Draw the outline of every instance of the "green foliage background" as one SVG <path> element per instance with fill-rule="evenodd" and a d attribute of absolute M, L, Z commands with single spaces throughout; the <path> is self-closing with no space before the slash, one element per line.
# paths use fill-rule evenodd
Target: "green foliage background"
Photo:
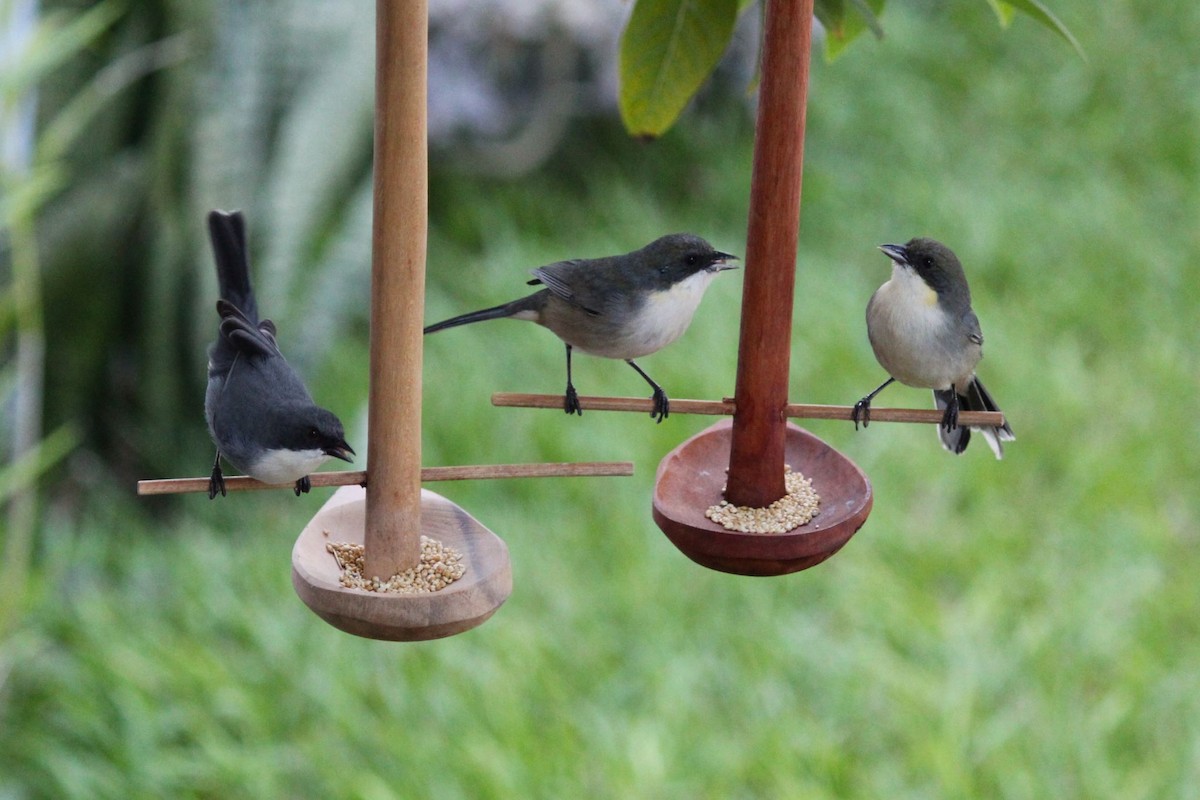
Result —
<path fill-rule="evenodd" d="M 998 463 L 981 447 L 953 459 L 922 426 L 811 424 L 873 478 L 875 511 L 842 553 L 815 570 L 779 579 L 745 579 L 698 569 L 673 549 L 649 519 L 651 480 L 659 458 L 707 421 L 491 409 L 492 390 L 560 391 L 562 347 L 544 330 L 510 323 L 444 332 L 426 343 L 424 463 L 633 459 L 635 478 L 471 483 L 436 486 L 507 540 L 516 584 L 510 601 L 485 626 L 446 641 L 402 646 L 348 638 L 309 614 L 290 589 L 289 556 L 296 535 L 325 497 L 281 495 L 153 501 L 132 498 L 135 477 L 205 473 L 211 455 L 199 410 L 214 283 L 201 225 L 207 207 L 243 206 L 249 215 L 260 293 L 315 395 L 350 421 L 352 443 L 363 443 L 370 91 L 369 21 L 327 28 L 311 3 L 287 27 L 247 6 L 169 2 L 132 5 L 115 32 L 46 86 L 42 103 L 52 109 L 101 64 L 134 45 L 186 30 L 192 57 L 121 96 L 69 155 L 73 180 L 40 218 L 49 353 L 47 428 L 75 421 L 86 441 L 48 485 L 29 586 L 0 645 L 0 796 L 25 797 L 1111 797 L 1188 797 L 1200 783 L 1200 540 L 1197 377 L 1200 373 L 1200 150 L 1200 6 L 1169 0 L 1149 15 L 1128 4 L 1054 3 L 1089 55 L 1086 64 L 1042 27 L 1020 17 L 1002 34 L 984 4 L 889 3 L 881 43 L 864 38 L 837 62 L 813 64 L 791 393 L 798 401 L 851 403 L 881 379 L 862 331 L 862 307 L 888 269 L 874 245 L 924 233 L 951 243 L 965 262 L 988 343 L 981 370 L 1019 437 Z M 625 251 L 669 230 L 694 230 L 728 251 L 743 252 L 752 124 L 736 98 L 709 93 L 654 145 L 627 140 L 615 119 L 581 121 L 542 170 L 518 179 L 483 179 L 457 169 L 453 148 L 435 153 L 427 314 L 432 321 L 521 292 L 526 268 L 562 257 Z M 721 397 L 733 389 L 739 275 L 715 283 L 691 332 L 643 365 L 676 397 Z M 621 364 L 581 358 L 575 380 L 583 393 L 641 393 L 641 381 Z M 926 392 L 890 388 L 888 403 L 926 405 Z"/>

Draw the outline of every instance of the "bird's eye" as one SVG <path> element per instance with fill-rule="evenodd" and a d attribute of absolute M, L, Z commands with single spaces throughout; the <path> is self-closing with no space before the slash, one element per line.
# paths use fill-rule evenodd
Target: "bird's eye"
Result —
<path fill-rule="evenodd" d="M 689 266 L 696 266 L 699 262 L 699 257 L 694 254 L 689 254 L 685 259 L 685 263 Z"/>
<path fill-rule="evenodd" d="M 924 256 L 921 261 L 923 267 L 927 269 L 931 269 L 934 265 L 933 259 L 929 256 Z"/>
<path fill-rule="evenodd" d="M 312 440 L 316 440 L 320 438 L 319 431 L 315 428 L 310 428 L 307 433 L 308 437 Z"/>

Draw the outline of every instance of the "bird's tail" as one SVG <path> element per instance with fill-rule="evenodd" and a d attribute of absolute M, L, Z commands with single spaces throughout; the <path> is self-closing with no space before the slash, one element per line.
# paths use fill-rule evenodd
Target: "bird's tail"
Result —
<path fill-rule="evenodd" d="M 487 320 L 507 318 L 525 319 L 536 321 L 545 303 L 549 290 L 542 290 L 532 295 L 501 305 L 457 316 L 431 325 L 424 328 L 424 335 L 458 326 Z"/>
<path fill-rule="evenodd" d="M 1003 456 L 1002 442 L 1016 440 L 1013 431 L 1006 421 L 1002 426 L 979 427 L 969 428 L 961 425 L 950 431 L 939 425 L 938 432 L 943 447 L 953 453 L 960 454 L 965 451 L 970 439 L 971 430 L 978 431 L 984 438 L 998 460 Z M 985 411 L 996 412 L 1000 410 L 991 395 L 977 378 L 973 378 L 968 385 L 965 392 L 958 392 L 958 402 L 960 411 Z M 939 410 L 945 410 L 950 400 L 950 390 L 934 390 L 935 404 Z"/>
<path fill-rule="evenodd" d="M 234 305 L 254 324 L 258 323 L 258 313 L 250 279 L 246 240 L 246 229 L 244 217 L 240 211 L 230 212 L 214 210 L 208 216 L 210 238 L 215 258 L 220 298 Z"/>

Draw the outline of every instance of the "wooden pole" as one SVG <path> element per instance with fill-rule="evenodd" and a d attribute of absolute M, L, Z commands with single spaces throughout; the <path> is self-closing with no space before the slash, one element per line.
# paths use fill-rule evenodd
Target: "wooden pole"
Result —
<path fill-rule="evenodd" d="M 750 202 L 734 413 L 726 500 L 737 505 L 765 507 L 784 495 L 784 457 L 795 268 L 797 250 L 805 113 L 814 0 L 767 0 L 755 148 Z"/>
<path fill-rule="evenodd" d="M 376 85 L 374 139 L 374 172 L 368 433 L 368 465 L 370 480 L 366 500 L 364 575 L 387 578 L 419 562 L 421 521 L 421 413 L 422 331 L 427 233 L 427 0 L 376 0 Z"/>

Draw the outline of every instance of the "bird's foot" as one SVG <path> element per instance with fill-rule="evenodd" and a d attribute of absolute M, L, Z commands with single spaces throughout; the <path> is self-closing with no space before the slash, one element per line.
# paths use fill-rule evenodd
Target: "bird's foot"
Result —
<path fill-rule="evenodd" d="M 210 476 L 208 491 L 208 496 L 211 501 L 219 493 L 222 497 L 226 496 L 226 489 L 222 471 L 218 460 L 214 466 Z"/>
<path fill-rule="evenodd" d="M 296 481 L 294 489 L 295 494 L 298 498 L 303 493 L 309 493 L 311 489 L 311 482 L 309 476 L 305 476 Z"/>
<path fill-rule="evenodd" d="M 856 432 L 858 430 L 860 422 L 864 429 L 869 426 L 870 418 L 871 397 L 867 396 L 859 400 L 852 409 L 851 418 L 854 423 Z"/>
<path fill-rule="evenodd" d="M 652 397 L 653 407 L 650 414 L 651 418 L 657 418 L 656 423 L 660 423 L 669 416 L 669 410 L 670 406 L 668 397 L 661 388 L 655 387 Z"/>
<path fill-rule="evenodd" d="M 564 397 L 564 410 L 567 415 L 576 414 L 582 417 L 582 411 L 577 393 L 575 388 L 572 384 L 568 384 L 566 390 Z"/>
<path fill-rule="evenodd" d="M 958 426 L 959 405 L 957 395 L 952 388 L 951 393 L 951 398 L 945 409 L 941 423 L 941 427 L 947 431 L 954 431 Z"/>

